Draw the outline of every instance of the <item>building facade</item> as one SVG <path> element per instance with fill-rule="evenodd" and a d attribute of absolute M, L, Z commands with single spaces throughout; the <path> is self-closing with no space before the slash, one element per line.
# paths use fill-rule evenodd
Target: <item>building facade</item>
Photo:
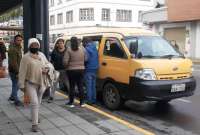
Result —
<path fill-rule="evenodd" d="M 49 17 L 50 35 L 68 34 L 72 34 L 81 29 L 85 29 L 87 30 L 92 27 L 94 28 L 97 27 L 140 27 L 143 25 L 142 24 L 139 20 L 139 13 L 143 11 L 147 11 L 148 10 L 153 9 L 154 5 L 155 5 L 154 0 L 98 0 L 49 0 Z"/>
<path fill-rule="evenodd" d="M 140 14 L 140 18 L 144 25 L 145 25 L 166 38 L 167 40 L 175 42 L 179 47 L 181 52 L 186 56 L 194 60 L 194 61 L 200 59 L 200 28 L 200 10 L 199 6 L 200 2 L 199 0 L 167 0 L 164 2 L 166 6 L 159 8 L 143 12 Z"/>

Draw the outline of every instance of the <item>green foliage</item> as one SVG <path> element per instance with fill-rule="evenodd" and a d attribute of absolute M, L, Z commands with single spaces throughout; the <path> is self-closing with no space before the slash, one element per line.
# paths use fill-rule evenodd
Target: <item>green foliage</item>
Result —
<path fill-rule="evenodd" d="M 9 20 L 12 19 L 16 18 L 20 16 L 23 16 L 23 9 L 21 5 L 20 7 L 18 7 L 7 12 L 0 16 L 0 22 L 4 22 Z"/>

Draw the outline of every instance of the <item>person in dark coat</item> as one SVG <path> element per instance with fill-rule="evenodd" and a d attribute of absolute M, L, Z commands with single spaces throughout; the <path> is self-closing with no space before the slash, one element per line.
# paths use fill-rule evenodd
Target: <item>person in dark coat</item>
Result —
<path fill-rule="evenodd" d="M 68 91 L 69 87 L 68 79 L 65 69 L 63 62 L 63 58 L 66 50 L 66 48 L 64 44 L 64 39 L 60 38 L 56 41 L 54 49 L 51 55 L 51 62 L 53 65 L 56 71 L 57 70 L 60 74 L 59 79 L 58 81 L 54 83 L 53 87 L 51 88 L 51 92 L 50 96 L 49 101 L 52 101 L 54 99 L 54 95 L 57 88 L 57 86 L 58 82 L 59 84 L 60 89 L 65 91 L 66 92 Z"/>

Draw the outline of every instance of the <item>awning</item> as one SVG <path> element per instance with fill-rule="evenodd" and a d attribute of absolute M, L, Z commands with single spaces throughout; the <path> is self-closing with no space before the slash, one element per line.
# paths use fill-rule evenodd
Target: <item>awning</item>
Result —
<path fill-rule="evenodd" d="M 11 9 L 21 4 L 22 2 L 22 0 L 0 0 L 0 15 L 1 15 L 10 9 Z"/>

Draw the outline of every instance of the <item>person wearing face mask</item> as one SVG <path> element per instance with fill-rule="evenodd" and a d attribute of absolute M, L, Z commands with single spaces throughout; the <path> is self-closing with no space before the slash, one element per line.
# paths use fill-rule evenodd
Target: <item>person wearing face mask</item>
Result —
<path fill-rule="evenodd" d="M 29 98 L 30 96 L 31 108 L 32 126 L 32 130 L 33 132 L 37 132 L 38 130 L 38 120 L 39 109 L 42 98 L 44 92 L 47 87 L 46 82 L 45 84 L 45 79 L 48 74 L 50 68 L 49 63 L 47 59 L 43 53 L 39 51 L 40 45 L 39 41 L 35 38 L 30 38 L 28 44 L 29 51 L 23 56 L 20 64 L 19 73 L 19 88 L 23 91 L 27 91 Z"/>
<path fill-rule="evenodd" d="M 54 48 L 54 49 L 51 55 L 51 62 L 53 65 L 55 69 L 56 70 L 60 73 L 59 80 L 54 83 L 52 89 L 51 87 L 51 92 L 49 100 L 49 102 L 53 101 L 55 92 L 57 88 L 57 84 L 59 83 L 59 88 L 64 91 L 67 92 L 69 88 L 68 78 L 66 73 L 65 68 L 63 64 L 63 59 L 66 49 L 65 45 L 64 44 L 64 39 L 60 38 L 56 41 Z"/>

